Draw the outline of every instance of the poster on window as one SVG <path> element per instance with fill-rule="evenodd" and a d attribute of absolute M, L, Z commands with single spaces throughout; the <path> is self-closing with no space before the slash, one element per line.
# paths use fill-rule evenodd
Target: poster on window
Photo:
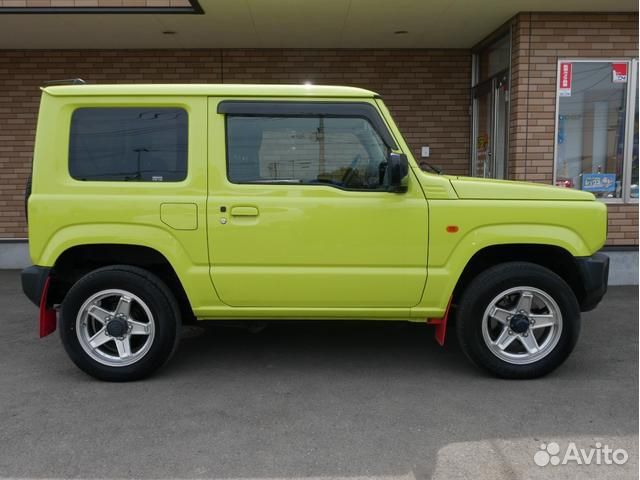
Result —
<path fill-rule="evenodd" d="M 567 97 L 571 96 L 572 72 L 572 64 L 568 62 L 561 62 L 560 65 L 559 81 L 558 92 L 560 97 Z"/>
<path fill-rule="evenodd" d="M 628 73 L 628 63 L 612 63 L 612 79 L 613 83 L 627 83 Z"/>
<path fill-rule="evenodd" d="M 615 192 L 616 186 L 616 174 L 591 173 L 591 174 L 582 174 L 582 190 L 590 192 L 605 193 L 611 193 Z"/>

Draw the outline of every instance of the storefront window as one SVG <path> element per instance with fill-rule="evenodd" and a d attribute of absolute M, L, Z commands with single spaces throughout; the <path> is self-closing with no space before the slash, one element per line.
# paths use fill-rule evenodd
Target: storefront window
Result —
<path fill-rule="evenodd" d="M 598 197 L 608 199 L 623 198 L 625 168 L 625 144 L 627 116 L 627 99 L 631 62 L 585 61 L 560 61 L 558 80 L 558 109 L 555 166 L 556 185 L 580 189 L 591 192 Z M 637 148 L 636 146 L 635 181 L 635 195 L 637 198 Z"/>

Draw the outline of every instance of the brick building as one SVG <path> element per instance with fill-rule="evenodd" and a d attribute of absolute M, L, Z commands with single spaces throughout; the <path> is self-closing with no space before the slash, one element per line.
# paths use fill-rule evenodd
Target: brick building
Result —
<path fill-rule="evenodd" d="M 0 0 L 0 211 L 0 267 L 19 266 L 27 262 L 23 191 L 29 171 L 39 97 L 39 86 L 51 79 L 80 77 L 91 83 L 302 83 L 350 85 L 373 89 L 383 95 L 417 159 L 444 169 L 444 173 L 534 181 L 593 191 L 609 208 L 609 231 L 607 244 L 619 282 L 637 281 L 638 215 L 638 6 L 636 1 L 619 0 L 583 2 L 567 1 L 459 2 L 454 5 L 445 0 L 388 2 L 337 1 L 320 4 L 265 1 L 204 0 L 199 3 L 182 0 Z M 429 158 L 422 158 L 423 146 L 429 146 Z"/>

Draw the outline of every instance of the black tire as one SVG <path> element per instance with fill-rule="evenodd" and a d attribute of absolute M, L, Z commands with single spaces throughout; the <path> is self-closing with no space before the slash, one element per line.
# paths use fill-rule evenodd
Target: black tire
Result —
<path fill-rule="evenodd" d="M 89 273 L 76 282 L 67 294 L 62 304 L 60 316 L 60 335 L 65 349 L 70 358 L 81 370 L 94 377 L 102 380 L 119 382 L 138 380 L 148 376 L 166 363 L 173 353 L 179 340 L 179 330 L 181 325 L 180 310 L 175 298 L 165 284 L 155 275 L 141 268 L 123 265 L 116 265 L 97 269 Z M 114 366 L 106 365 L 89 356 L 80 343 L 76 329 L 76 322 L 79 311 L 84 303 L 94 294 L 108 289 L 119 289 L 128 291 L 143 300 L 153 315 L 155 332 L 148 351 L 135 363 L 124 366 Z"/>
<path fill-rule="evenodd" d="M 575 346 L 579 335 L 581 322 L 579 305 L 573 291 L 563 279 L 553 272 L 541 266 L 525 262 L 509 262 L 489 268 L 472 280 L 463 293 L 456 312 L 456 325 L 458 338 L 462 349 L 472 362 L 496 376 L 511 379 L 529 379 L 544 376 L 560 366 L 567 358 Z M 519 286 L 527 286 L 541 290 L 553 299 L 559 308 L 562 316 L 562 329 L 556 344 L 545 356 L 531 363 L 525 364 L 514 364 L 500 358 L 490 350 L 483 337 L 482 326 L 484 313 L 492 300 L 503 292 Z"/>

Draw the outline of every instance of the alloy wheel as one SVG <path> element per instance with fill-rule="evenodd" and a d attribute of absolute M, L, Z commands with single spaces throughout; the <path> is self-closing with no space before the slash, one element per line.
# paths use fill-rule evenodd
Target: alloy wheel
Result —
<path fill-rule="evenodd" d="M 141 298 L 130 292 L 118 289 L 101 290 L 86 300 L 79 310 L 76 320 L 76 333 L 80 344 L 85 352 L 96 361 L 104 365 L 115 367 L 121 367 L 133 364 L 146 355 L 151 347 L 155 334 L 155 324 L 153 316 L 148 306 Z"/>
<path fill-rule="evenodd" d="M 504 291 L 497 295 L 489 304 L 484 313 L 482 323 L 482 332 L 485 343 L 491 352 L 500 359 L 512 364 L 521 365 L 533 363 L 547 356 L 556 347 L 562 332 L 562 314 L 557 304 L 549 294 L 537 288 L 526 286 L 518 286 Z"/>

